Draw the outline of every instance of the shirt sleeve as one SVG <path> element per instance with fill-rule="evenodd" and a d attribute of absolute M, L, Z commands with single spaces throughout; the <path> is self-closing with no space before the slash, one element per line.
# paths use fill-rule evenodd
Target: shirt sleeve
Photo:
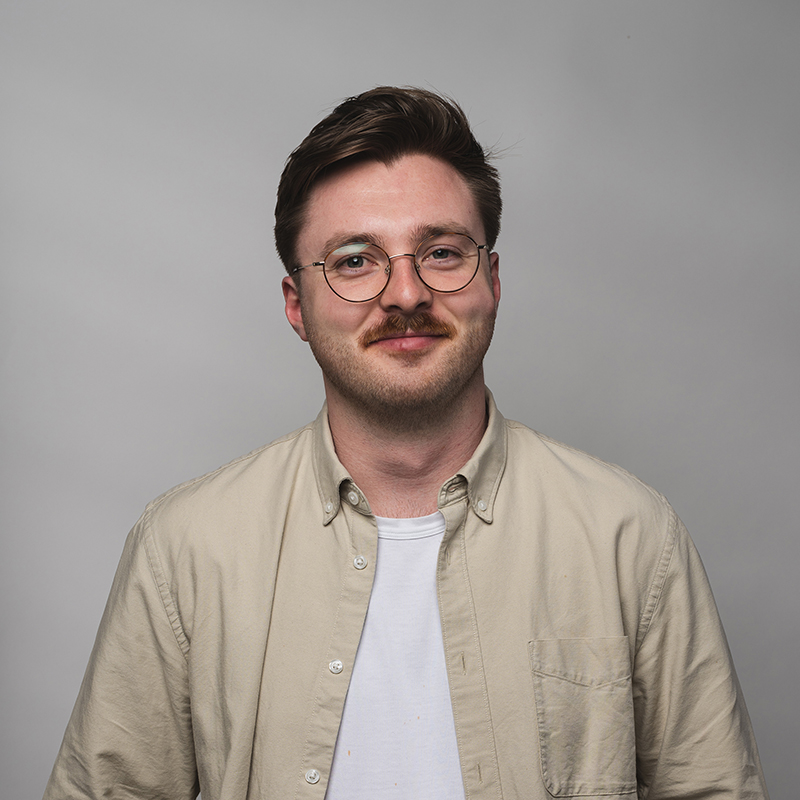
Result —
<path fill-rule="evenodd" d="M 695 800 L 765 800 L 768 796 L 751 724 L 707 577 L 699 556 L 684 526 L 672 511 L 670 529 L 645 612 L 634 663 L 633 688 L 636 730 L 638 796 L 643 800 L 678 799 Z"/>
<path fill-rule="evenodd" d="M 182 628 L 153 542 L 148 536 L 143 517 L 128 537 L 96 639 L 91 658 L 53 770 L 43 800 L 77 800 L 107 797 L 181 800 L 196 797 L 199 791 L 193 744 L 187 670 L 188 642 Z"/>

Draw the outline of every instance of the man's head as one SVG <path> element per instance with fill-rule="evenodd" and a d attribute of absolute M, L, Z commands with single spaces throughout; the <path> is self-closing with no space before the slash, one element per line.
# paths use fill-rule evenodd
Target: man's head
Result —
<path fill-rule="evenodd" d="M 379 87 L 343 101 L 328 117 L 318 123 L 289 157 L 280 180 L 275 213 L 275 239 L 280 258 L 289 272 L 298 266 L 296 247 L 305 220 L 309 197 L 313 189 L 321 180 L 359 161 L 378 161 L 388 165 L 405 155 L 416 154 L 431 156 L 452 166 L 463 178 L 471 192 L 481 218 L 488 247 L 492 249 L 499 233 L 502 206 L 498 172 L 488 161 L 487 154 L 474 137 L 464 113 L 456 103 L 425 90 L 416 88 Z"/>
<path fill-rule="evenodd" d="M 289 159 L 281 181 L 276 216 L 276 238 L 289 275 L 283 279 L 286 315 L 293 328 L 310 346 L 324 374 L 329 414 L 343 406 L 404 431 L 440 419 L 443 414 L 468 402 L 484 408 L 482 360 L 490 343 L 500 294 L 498 254 L 490 249 L 499 228 L 500 197 L 497 174 L 471 133 L 464 115 L 455 105 L 423 90 L 379 89 L 345 102 L 315 129 Z"/>

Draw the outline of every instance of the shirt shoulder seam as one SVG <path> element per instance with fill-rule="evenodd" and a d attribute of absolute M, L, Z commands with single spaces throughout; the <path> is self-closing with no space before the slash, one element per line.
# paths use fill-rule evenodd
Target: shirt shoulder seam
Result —
<path fill-rule="evenodd" d="M 672 559 L 675 553 L 677 538 L 677 516 L 673 509 L 668 505 L 670 514 L 667 533 L 655 571 L 648 590 L 646 603 L 639 622 L 635 652 L 639 651 L 649 630 L 660 603 Z"/>
<path fill-rule="evenodd" d="M 143 539 L 150 572 L 159 595 L 162 606 L 169 622 L 174 636 L 185 660 L 188 661 L 190 644 L 169 586 L 168 580 L 151 529 L 151 522 L 150 509 L 148 508 L 143 519 Z"/>
<path fill-rule="evenodd" d="M 199 483 L 208 480 L 225 471 L 258 457 L 273 448 L 299 438 L 302 434 L 311 432 L 311 425 L 299 429 L 268 444 L 262 446 L 221 466 L 214 470 L 179 484 L 168 490 L 148 503 L 146 513 L 151 512 L 175 494 Z"/>

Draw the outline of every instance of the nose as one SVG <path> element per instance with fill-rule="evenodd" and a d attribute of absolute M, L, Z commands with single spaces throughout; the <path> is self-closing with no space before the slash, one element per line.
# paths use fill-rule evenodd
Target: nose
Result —
<path fill-rule="evenodd" d="M 389 256 L 389 266 L 390 274 L 388 283 L 379 298 L 381 305 L 387 310 L 392 309 L 399 310 L 405 313 L 412 313 L 431 304 L 433 297 L 433 293 L 423 282 L 418 275 L 415 264 L 415 255 L 407 253 Z"/>

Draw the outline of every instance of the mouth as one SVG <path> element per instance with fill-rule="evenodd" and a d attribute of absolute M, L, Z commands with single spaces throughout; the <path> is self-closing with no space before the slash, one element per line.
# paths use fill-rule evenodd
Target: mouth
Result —
<path fill-rule="evenodd" d="M 372 343 L 379 341 L 383 341 L 399 339 L 416 338 L 438 338 L 443 334 L 438 334 L 431 332 L 406 331 L 406 332 L 394 334 L 390 334 L 374 340 Z"/>
<path fill-rule="evenodd" d="M 375 340 L 372 345 L 380 348 L 385 351 L 400 353 L 407 353 L 423 351 L 430 347 L 436 341 L 443 338 L 442 335 L 426 333 L 409 332 L 401 335 L 391 335 Z"/>

